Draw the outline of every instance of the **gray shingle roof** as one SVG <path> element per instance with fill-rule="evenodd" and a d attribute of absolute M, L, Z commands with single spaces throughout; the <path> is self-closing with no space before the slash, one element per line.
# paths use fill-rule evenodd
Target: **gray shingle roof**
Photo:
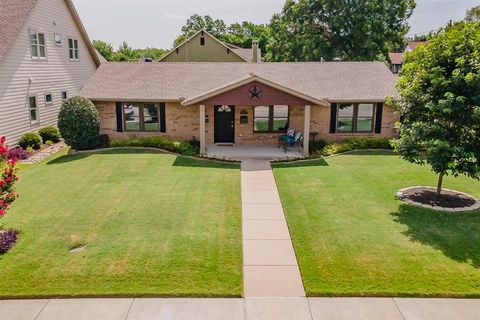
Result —
<path fill-rule="evenodd" d="M 163 63 L 103 63 L 83 90 L 80 94 L 94 100 L 112 101 L 119 100 L 139 100 L 182 101 L 196 96 L 225 84 L 233 82 L 242 77 L 253 74 L 283 86 L 320 100 L 341 101 L 383 101 L 386 96 L 396 95 L 395 84 L 396 78 L 383 62 L 338 62 L 286 63 Z"/>
<path fill-rule="evenodd" d="M 18 34 L 21 30 L 38 0 L 0 0 L 0 62 L 4 57 L 14 42 Z"/>

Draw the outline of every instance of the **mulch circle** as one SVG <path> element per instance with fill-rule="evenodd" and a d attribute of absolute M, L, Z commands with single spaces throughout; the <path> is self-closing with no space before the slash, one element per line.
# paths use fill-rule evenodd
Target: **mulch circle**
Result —
<path fill-rule="evenodd" d="M 437 196 L 436 192 L 436 188 L 420 186 L 400 190 L 397 194 L 397 197 L 412 205 L 418 206 L 440 211 L 449 211 L 462 212 L 480 209 L 480 202 L 472 196 L 455 190 L 443 189 L 441 195 Z"/>

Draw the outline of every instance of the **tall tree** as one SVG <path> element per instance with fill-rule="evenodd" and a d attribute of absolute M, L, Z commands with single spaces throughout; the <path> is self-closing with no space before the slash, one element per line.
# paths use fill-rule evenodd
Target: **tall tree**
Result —
<path fill-rule="evenodd" d="M 465 18 L 465 21 L 470 22 L 480 22 L 480 6 L 475 6 L 477 7 L 473 7 L 467 11 Z"/>
<path fill-rule="evenodd" d="M 111 61 L 114 51 L 113 47 L 111 44 L 104 41 L 97 40 L 93 40 L 92 43 L 93 47 L 108 61 Z"/>
<path fill-rule="evenodd" d="M 214 20 L 208 15 L 202 16 L 197 14 L 193 14 L 189 19 L 188 17 L 186 24 L 181 28 L 182 34 L 175 39 L 174 43 L 174 47 L 179 45 L 191 36 L 198 31 L 202 29 L 208 32 L 219 39 L 224 40 L 227 32 L 227 27 L 223 20 L 219 19 Z"/>
<path fill-rule="evenodd" d="M 271 36 L 268 48 L 269 54 L 266 58 L 275 61 L 317 61 L 323 58 L 328 59 L 339 58 L 351 60 L 374 60 L 380 55 L 387 56 L 392 46 L 403 43 L 405 36 L 409 29 L 407 21 L 413 12 L 415 5 L 415 0 L 287 0 L 283 9 L 282 13 L 274 15 L 271 21 Z"/>
<path fill-rule="evenodd" d="M 441 193 L 443 177 L 449 174 L 456 176 L 463 174 L 479 180 L 480 176 L 480 23 L 469 23 L 461 22 L 446 28 L 430 39 L 427 45 L 417 47 L 413 52 L 406 54 L 403 70 L 397 85 L 401 97 L 396 106 L 401 119 L 399 130 L 400 136 L 395 142 L 396 149 L 405 160 L 418 164 L 429 164 L 434 172 L 439 175 L 437 194 Z"/>
<path fill-rule="evenodd" d="M 139 53 L 130 47 L 127 42 L 124 41 L 120 47 L 119 47 L 118 51 L 114 53 L 112 57 L 112 61 L 135 61 L 139 59 L 140 57 Z"/>

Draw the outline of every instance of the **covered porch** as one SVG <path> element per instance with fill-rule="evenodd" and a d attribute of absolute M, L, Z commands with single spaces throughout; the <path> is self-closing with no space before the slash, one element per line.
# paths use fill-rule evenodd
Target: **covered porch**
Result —
<path fill-rule="evenodd" d="M 239 80 L 195 97 L 187 99 L 181 104 L 185 106 L 199 106 L 199 127 L 200 153 L 208 157 L 224 159 L 237 160 L 248 158 L 258 158 L 274 160 L 279 159 L 288 159 L 305 157 L 309 155 L 309 145 L 311 114 L 311 106 L 325 106 L 330 105 L 325 101 L 319 100 L 255 75 L 250 75 Z M 278 144 L 278 137 L 286 134 L 289 127 L 295 129 L 295 137 L 300 134 L 304 139 L 295 139 L 295 145 L 290 145 L 285 152 Z"/>

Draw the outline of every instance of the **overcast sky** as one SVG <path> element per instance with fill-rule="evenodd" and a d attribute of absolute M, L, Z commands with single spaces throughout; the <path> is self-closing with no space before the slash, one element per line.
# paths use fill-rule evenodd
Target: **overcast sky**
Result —
<path fill-rule="evenodd" d="M 111 43 L 116 47 L 123 41 L 127 41 L 133 48 L 156 47 L 169 49 L 189 16 L 194 13 L 204 15 L 208 14 L 214 18 L 222 19 L 228 24 L 245 20 L 257 23 L 267 23 L 273 14 L 281 11 L 285 0 L 73 0 L 91 39 L 104 40 Z M 450 20 L 462 20 L 467 9 L 480 4 L 480 0 L 417 0 L 417 7 L 410 21 L 411 27 L 410 34 L 424 33 L 438 28 L 446 24 Z"/>

